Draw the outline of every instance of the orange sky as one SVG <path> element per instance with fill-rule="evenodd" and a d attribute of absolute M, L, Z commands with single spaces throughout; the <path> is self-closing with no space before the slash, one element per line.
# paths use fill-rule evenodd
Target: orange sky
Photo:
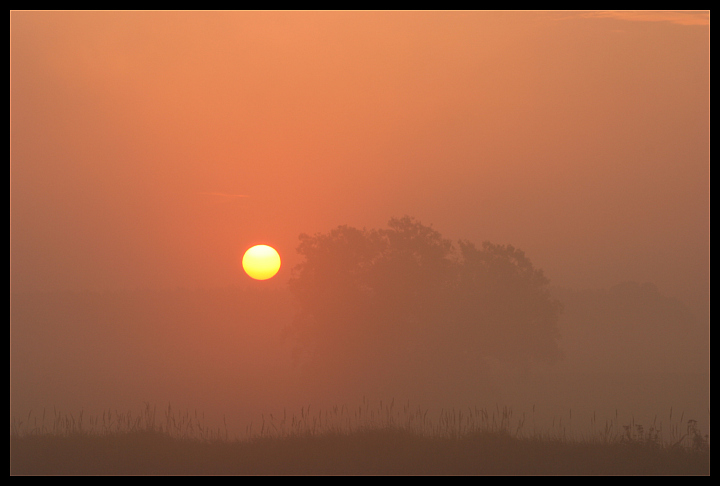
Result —
<path fill-rule="evenodd" d="M 379 229 L 393 216 L 412 215 L 450 238 L 515 244 L 559 287 L 603 287 L 627 280 L 653 282 L 665 293 L 702 308 L 709 300 L 709 13 L 686 12 L 15 12 L 11 15 L 11 281 L 15 289 L 97 289 L 215 287 L 248 282 L 239 265 L 244 250 L 259 242 L 277 247 L 284 265 L 274 282 L 285 284 L 297 259 L 298 234 L 324 232 L 340 224 Z"/>

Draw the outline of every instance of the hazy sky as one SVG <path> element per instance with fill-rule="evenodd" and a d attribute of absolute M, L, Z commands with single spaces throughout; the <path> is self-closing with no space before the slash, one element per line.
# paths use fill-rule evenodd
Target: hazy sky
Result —
<path fill-rule="evenodd" d="M 279 250 L 284 264 L 275 281 L 284 284 L 297 260 L 298 234 L 324 232 L 340 224 L 379 229 L 393 216 L 411 215 L 450 238 L 514 244 L 559 287 L 603 287 L 625 280 L 654 282 L 662 292 L 702 307 L 709 297 L 709 12 L 11 12 L 11 282 L 15 289 L 97 289 L 217 287 L 249 281 L 239 266 L 243 251 L 254 243 L 270 244 Z"/>
<path fill-rule="evenodd" d="M 30 424 L 27 411 L 133 409 L 144 403 L 200 409 L 240 427 L 266 413 L 391 397 L 429 407 L 505 404 L 551 417 L 566 413 L 627 411 L 629 420 L 674 409 L 709 424 L 709 209 L 709 12 L 12 12 L 11 17 L 11 413 Z M 298 262 L 299 234 L 326 233 L 339 225 L 378 230 L 404 214 L 432 226 L 446 238 L 514 245 L 546 274 L 566 309 L 559 326 L 565 360 L 553 367 L 533 369 L 533 378 L 515 377 L 499 363 L 468 366 L 435 382 L 411 361 L 395 368 L 392 349 L 359 363 L 365 383 L 326 365 L 330 377 L 299 367 L 285 329 L 297 310 L 283 289 Z M 258 243 L 277 248 L 284 263 L 278 276 L 262 283 L 245 276 L 240 264 L 244 250 Z M 446 322 L 438 321 L 438 343 L 447 338 Z M 91 292 L 37 294 L 25 290 L 67 290 Z"/>

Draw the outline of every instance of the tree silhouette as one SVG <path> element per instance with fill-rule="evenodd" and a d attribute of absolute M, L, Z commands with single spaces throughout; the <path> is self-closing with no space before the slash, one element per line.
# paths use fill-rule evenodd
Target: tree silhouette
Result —
<path fill-rule="evenodd" d="M 550 298 L 547 280 L 541 271 L 535 269 L 523 252 L 509 245 L 496 245 L 486 242 L 479 248 L 468 242 L 460 241 L 458 250 L 431 227 L 407 216 L 391 220 L 386 229 L 369 230 L 340 226 L 326 234 L 301 235 L 298 251 L 305 259 L 293 271 L 290 288 L 300 305 L 291 331 L 310 360 L 341 373 L 394 373 L 399 377 L 460 372 L 487 359 L 526 365 L 533 361 L 553 361 L 559 357 L 557 323 L 561 310 L 560 304 Z"/>
<path fill-rule="evenodd" d="M 556 361 L 561 355 L 558 345 L 559 336 L 557 322 L 562 310 L 561 304 L 550 297 L 549 282 L 541 270 L 536 269 L 522 251 L 510 245 L 500 245 L 484 242 L 480 251 L 472 243 L 459 241 L 463 261 L 459 269 L 459 283 L 456 289 L 461 300 L 456 308 L 470 318 L 460 320 L 466 329 L 471 329 L 476 337 L 473 342 L 482 343 L 482 352 L 486 355 L 502 360 L 526 362 L 533 360 Z"/>

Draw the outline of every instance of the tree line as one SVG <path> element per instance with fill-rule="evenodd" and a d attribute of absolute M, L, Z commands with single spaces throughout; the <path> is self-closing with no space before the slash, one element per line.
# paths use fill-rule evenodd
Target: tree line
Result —
<path fill-rule="evenodd" d="M 299 253 L 304 260 L 295 267 L 289 284 L 298 304 L 298 310 L 290 330 L 296 341 L 298 356 L 304 363 L 314 363 L 339 373 L 377 373 L 379 363 L 391 374 L 411 376 L 452 373 L 491 362 L 525 366 L 537 361 L 552 362 L 560 358 L 558 322 L 562 309 L 561 303 L 550 296 L 548 280 L 541 270 L 535 268 L 524 252 L 512 246 L 485 242 L 479 247 L 468 241 L 459 240 L 456 246 L 432 227 L 406 216 L 390 219 L 387 228 L 369 230 L 340 226 L 325 234 L 300 235 Z"/>

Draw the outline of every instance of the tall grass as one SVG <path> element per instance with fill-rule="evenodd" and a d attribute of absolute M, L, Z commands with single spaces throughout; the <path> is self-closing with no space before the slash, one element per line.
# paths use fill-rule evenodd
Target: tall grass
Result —
<path fill-rule="evenodd" d="M 594 413 L 589 420 L 589 432 L 574 433 L 572 411 L 554 421 L 550 430 L 537 431 L 535 412 L 515 416 L 511 407 L 448 409 L 435 414 L 426 409 L 389 401 L 373 405 L 366 399 L 358 407 L 336 406 L 326 410 L 303 406 L 298 413 L 267 414 L 246 428 L 246 438 L 230 437 L 225 419 L 222 427 L 205 426 L 203 413 L 174 410 L 170 404 L 161 411 L 147 403 L 140 413 L 106 411 L 99 415 L 49 413 L 33 414 L 11 424 L 11 474 L 709 474 L 709 436 L 701 434 L 698 421 L 681 416 L 674 421 L 672 409 L 667 423 L 656 418 L 652 424 L 619 424 L 617 416 L 599 423 Z"/>
<path fill-rule="evenodd" d="M 196 409 L 192 415 L 189 411 L 175 412 L 170 403 L 158 417 L 157 406 L 146 403 L 144 408 L 137 414 L 130 411 L 106 410 L 100 415 L 88 416 L 81 410 L 76 416 L 71 413 L 64 414 L 54 409 L 50 418 L 45 408 L 39 416 L 31 410 L 24 420 L 13 419 L 11 425 L 11 437 L 19 438 L 37 436 L 71 437 L 76 436 L 93 436 L 97 437 L 139 433 L 151 433 L 163 435 L 173 439 L 182 439 L 208 441 L 230 440 L 226 424 L 223 429 L 216 427 L 212 428 L 204 424 L 204 414 L 198 414 Z"/>

